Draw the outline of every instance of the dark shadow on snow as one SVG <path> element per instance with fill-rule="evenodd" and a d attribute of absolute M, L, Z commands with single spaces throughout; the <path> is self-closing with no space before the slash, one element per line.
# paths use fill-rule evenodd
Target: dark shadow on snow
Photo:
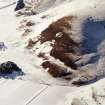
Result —
<path fill-rule="evenodd" d="M 21 71 L 22 72 L 14 72 L 10 74 L 1 74 L 0 72 L 0 78 L 8 79 L 12 79 L 13 80 L 20 76 L 24 76 L 25 74 L 25 73 Z"/>
<path fill-rule="evenodd" d="M 82 47 L 83 49 L 82 50 L 83 54 L 96 53 L 97 51 L 97 49 L 100 44 L 104 39 L 105 41 L 105 20 L 103 21 L 104 20 L 100 21 L 95 21 L 91 18 L 87 18 L 89 19 L 86 19 L 83 25 L 82 30 L 83 33 L 82 33 L 84 37 L 83 44 L 82 42 Z"/>
<path fill-rule="evenodd" d="M 91 54 L 93 53 L 97 55 L 92 56 L 89 60 L 89 61 L 84 64 L 86 65 L 79 65 L 80 67 L 90 64 L 94 64 L 99 61 L 101 55 L 100 54 L 98 50 L 99 45 L 105 40 L 105 20 L 100 20 L 100 21 L 98 20 L 96 21 L 90 17 L 91 18 L 87 18 L 84 22 L 82 28 L 82 34 L 84 37 L 82 44 L 82 53 L 83 55 L 87 54 Z M 104 72 L 103 74 L 97 74 L 95 78 L 91 79 L 88 81 L 81 81 L 83 82 L 79 81 L 78 83 L 78 81 L 75 83 L 73 84 L 76 84 L 80 86 L 84 85 L 88 85 L 97 81 L 105 77 L 105 76 Z"/>

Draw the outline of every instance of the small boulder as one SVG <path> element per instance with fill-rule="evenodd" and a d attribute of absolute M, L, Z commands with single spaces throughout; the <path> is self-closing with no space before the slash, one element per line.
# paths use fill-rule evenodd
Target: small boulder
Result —
<path fill-rule="evenodd" d="M 0 65 L 0 73 L 3 74 L 10 74 L 14 72 L 14 71 L 17 72 L 21 72 L 21 70 L 14 62 L 8 61 L 6 62 L 5 62 L 1 64 Z"/>
<path fill-rule="evenodd" d="M 17 11 L 24 8 L 25 7 L 24 0 L 18 0 L 15 10 L 16 11 Z"/>

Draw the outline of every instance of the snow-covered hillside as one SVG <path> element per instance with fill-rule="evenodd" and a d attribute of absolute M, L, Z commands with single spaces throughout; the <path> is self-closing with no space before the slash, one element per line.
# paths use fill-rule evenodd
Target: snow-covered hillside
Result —
<path fill-rule="evenodd" d="M 15 73 L 5 76 L 7 77 L 0 76 L 0 93 L 3 93 L 0 97 L 0 105 L 105 105 L 105 100 L 104 102 L 105 94 L 105 58 L 105 13 L 104 15 L 105 7 L 105 0 L 43 0 L 25 0 L 26 7 L 21 10 L 15 12 L 14 10 L 16 6 L 16 0 L 0 0 L 0 43 L 4 43 L 4 48 L 0 47 L 0 64 L 7 61 L 12 61 L 16 63 L 20 67 L 24 73 L 24 75 L 19 75 Z"/>

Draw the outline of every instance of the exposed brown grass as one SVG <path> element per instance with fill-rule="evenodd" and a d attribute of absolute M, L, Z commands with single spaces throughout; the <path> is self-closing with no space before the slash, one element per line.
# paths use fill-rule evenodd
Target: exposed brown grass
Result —
<path fill-rule="evenodd" d="M 50 55 L 57 59 L 58 59 L 63 62 L 64 62 L 64 64 L 74 69 L 77 69 L 75 62 L 72 59 L 72 58 L 65 56 L 65 53 L 71 53 L 77 55 L 81 54 L 80 53 L 80 44 L 76 42 L 70 38 L 70 35 L 65 32 L 65 29 L 70 31 L 72 28 L 72 23 L 76 17 L 72 16 L 67 16 L 69 17 L 64 17 L 53 23 L 46 29 L 41 33 L 41 35 L 40 39 L 41 43 L 43 43 L 47 41 L 50 41 L 55 40 L 55 43 L 53 44 L 53 48 L 50 53 Z"/>
<path fill-rule="evenodd" d="M 64 32 L 64 30 L 65 28 L 70 30 L 71 29 L 71 25 L 72 21 L 77 17 L 71 16 L 67 16 L 69 17 L 64 17 L 60 19 L 55 22 L 54 21 L 51 25 L 50 24 L 48 28 L 44 30 L 41 34 L 41 41 L 42 43 L 46 41 L 50 41 L 56 38 L 56 34 L 60 32 Z"/>
<path fill-rule="evenodd" d="M 78 69 L 77 65 L 75 63 L 79 58 L 80 60 L 80 44 L 74 41 L 70 36 L 71 34 L 72 36 L 72 32 L 70 34 L 66 33 L 65 29 L 66 30 L 69 30 L 69 32 L 72 31 L 72 26 L 73 22 L 77 17 L 73 16 L 66 16 L 68 17 L 64 17 L 49 25 L 48 28 L 47 28 L 43 31 L 41 33 L 39 39 L 38 37 L 36 42 L 35 42 L 32 40 L 31 39 L 29 40 L 27 48 L 31 48 L 34 47 L 35 44 L 40 41 L 41 43 L 42 44 L 48 41 L 50 41 L 50 42 L 54 40 L 54 42 L 52 45 L 51 43 L 52 49 L 50 53 L 49 51 L 50 55 L 51 56 L 57 59 L 58 59 L 65 64 L 67 67 L 66 67 L 64 67 L 58 64 L 50 62 L 49 60 L 50 59 L 45 56 L 45 55 L 47 55 L 42 53 L 37 56 L 40 57 L 44 59 L 44 60 L 48 60 L 49 61 L 44 61 L 42 64 L 43 68 L 48 68 L 48 73 L 52 75 L 54 77 L 61 77 L 66 76 L 68 80 L 69 79 L 72 77 L 67 75 L 72 74 L 70 71 L 68 74 L 67 69 L 67 68 L 68 66 L 69 67 L 75 70 Z"/>
<path fill-rule="evenodd" d="M 26 29 L 25 30 L 22 35 L 22 36 L 26 36 L 30 34 L 32 31 L 33 30 L 28 28 Z"/>
<path fill-rule="evenodd" d="M 62 77 L 67 75 L 71 75 L 73 73 L 69 71 L 68 71 L 66 67 L 59 65 L 55 63 L 53 63 L 49 61 L 46 61 L 42 63 L 42 65 L 46 70 L 48 67 L 48 73 L 52 75 L 54 77 Z"/>
<path fill-rule="evenodd" d="M 34 46 L 37 42 L 38 41 L 34 41 L 30 38 L 28 41 L 28 46 L 27 44 L 26 48 L 31 49 L 33 46 L 34 48 Z"/>

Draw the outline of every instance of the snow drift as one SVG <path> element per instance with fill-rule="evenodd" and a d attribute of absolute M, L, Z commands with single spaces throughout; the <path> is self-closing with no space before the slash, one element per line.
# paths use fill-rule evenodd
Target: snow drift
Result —
<path fill-rule="evenodd" d="M 105 18 L 104 11 L 105 1 L 103 0 L 100 3 L 100 0 L 85 0 L 87 1 L 81 0 L 56 0 L 58 1 L 44 0 L 39 3 L 35 1 L 32 1 L 36 4 L 31 4 L 32 0 L 31 1 L 27 1 L 26 8 L 25 8 L 16 12 L 16 17 L 14 11 L 15 5 L 12 5 L 9 7 L 4 8 L 0 10 L 1 15 L 0 16 L 0 41 L 4 42 L 5 46 L 1 47 L 0 56 L 0 63 L 8 61 L 14 61 L 23 71 L 27 75 L 21 76 L 16 77 L 12 81 L 11 78 L 6 79 L 4 78 L 0 78 L 0 92 L 4 94 L 0 98 L 0 103 L 4 105 L 14 105 L 14 103 L 17 105 L 23 104 L 30 105 L 36 105 L 34 104 L 41 105 L 68 105 L 79 103 L 85 105 L 85 104 L 94 105 L 100 104 L 104 105 L 105 103 L 104 99 L 105 93 L 104 87 L 105 78 L 104 80 L 105 74 L 105 49 L 104 51 L 105 43 Z M 0 5 L 5 4 L 3 0 Z M 75 85 L 79 86 L 81 87 L 76 87 Z M 86 85 L 82 87 L 81 85 Z M 9 3 L 11 2 L 7 0 Z"/>

